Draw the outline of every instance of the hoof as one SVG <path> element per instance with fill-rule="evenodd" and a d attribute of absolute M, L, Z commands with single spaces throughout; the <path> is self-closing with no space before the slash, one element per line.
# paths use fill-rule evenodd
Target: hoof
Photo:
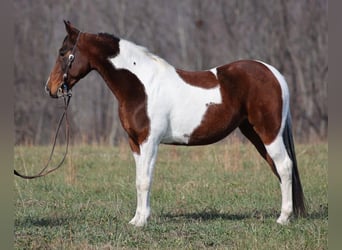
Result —
<path fill-rule="evenodd" d="M 277 219 L 277 223 L 278 223 L 282 225 L 288 225 L 290 221 L 288 217 L 285 217 L 281 216 Z"/>
<path fill-rule="evenodd" d="M 140 216 L 136 216 L 128 223 L 135 226 L 136 227 L 142 227 L 146 225 L 147 223 L 147 219 L 144 218 Z"/>

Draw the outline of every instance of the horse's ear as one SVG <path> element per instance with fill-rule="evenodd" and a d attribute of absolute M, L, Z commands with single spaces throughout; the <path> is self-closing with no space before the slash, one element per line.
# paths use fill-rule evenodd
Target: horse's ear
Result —
<path fill-rule="evenodd" d="M 65 25 L 65 28 L 68 34 L 69 36 L 70 34 L 70 37 L 76 36 L 79 32 L 79 30 L 73 26 L 70 22 L 70 21 L 63 20 Z"/>

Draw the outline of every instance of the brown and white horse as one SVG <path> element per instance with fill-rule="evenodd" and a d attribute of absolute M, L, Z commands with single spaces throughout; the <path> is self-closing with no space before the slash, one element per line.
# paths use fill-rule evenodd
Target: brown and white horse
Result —
<path fill-rule="evenodd" d="M 130 146 L 134 156 L 136 167 L 137 206 L 135 215 L 130 223 L 136 226 L 145 225 L 150 214 L 150 191 L 154 166 L 156 161 L 159 144 L 188 145 L 205 145 L 219 141 L 238 127 L 241 131 L 254 145 L 262 157 L 267 161 L 275 175 L 279 178 L 282 197 L 281 213 L 276 222 L 287 225 L 291 214 L 300 215 L 305 214 L 304 198 L 297 165 L 293 142 L 289 104 L 289 91 L 285 79 L 274 67 L 260 61 L 242 60 L 204 71 L 192 72 L 177 69 L 146 49 L 131 42 L 104 33 L 94 34 L 81 32 L 68 22 L 65 23 L 67 34 L 60 49 L 56 63 L 46 84 L 46 89 L 52 97 L 58 97 L 63 88 L 69 90 L 92 70 L 96 70 L 102 77 L 119 102 L 119 114 L 122 125 L 128 135 Z"/>

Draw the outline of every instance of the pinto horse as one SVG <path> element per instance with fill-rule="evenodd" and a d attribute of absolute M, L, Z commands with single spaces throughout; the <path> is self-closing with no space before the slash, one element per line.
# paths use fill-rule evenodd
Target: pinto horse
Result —
<path fill-rule="evenodd" d="M 93 34 L 81 32 L 69 22 L 64 21 L 67 34 L 59 51 L 58 57 L 45 87 L 51 97 L 58 98 L 63 91 L 70 91 L 77 82 L 93 70 L 97 71 L 118 100 L 120 121 L 128 136 L 129 144 L 134 156 L 136 167 L 137 206 L 135 215 L 130 223 L 136 226 L 145 225 L 150 214 L 150 193 L 153 171 L 156 161 L 159 144 L 184 145 L 189 146 L 210 144 L 221 140 L 238 127 L 257 149 L 261 156 L 265 159 L 280 182 L 282 199 L 281 212 L 277 222 L 281 224 L 288 224 L 290 214 L 305 215 L 304 197 L 298 171 L 293 141 L 289 105 L 289 90 L 284 77 L 272 66 L 260 61 L 248 60 L 241 60 L 208 70 L 193 72 L 177 69 L 159 57 L 151 53 L 146 49 L 133 43 L 106 33 Z"/>

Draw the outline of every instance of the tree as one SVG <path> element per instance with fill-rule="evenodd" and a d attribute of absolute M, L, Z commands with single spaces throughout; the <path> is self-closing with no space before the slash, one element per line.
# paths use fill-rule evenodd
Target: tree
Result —
<path fill-rule="evenodd" d="M 327 0 L 309 1 L 282 0 L 271 3 L 265 0 L 258 1 L 192 0 L 179 1 L 153 0 L 84 1 L 74 0 L 68 1 L 38 0 L 31 2 L 14 0 L 15 18 L 14 73 L 15 85 L 15 143 L 26 143 L 45 144 L 49 142 L 54 132 L 61 103 L 50 99 L 44 92 L 44 85 L 57 57 L 57 52 L 65 35 L 62 19 L 69 20 L 82 30 L 88 32 L 108 32 L 146 47 L 154 53 L 164 58 L 176 67 L 191 70 L 203 70 L 243 58 L 248 58 L 262 60 L 277 67 L 285 76 L 290 87 L 293 120 L 296 138 L 301 140 L 326 139 L 328 120 L 327 110 L 328 38 L 327 10 L 328 6 Z M 92 72 L 77 85 L 70 105 L 73 141 L 78 142 L 116 143 L 125 136 L 118 119 L 117 102 L 103 81 L 96 73 Z"/>

